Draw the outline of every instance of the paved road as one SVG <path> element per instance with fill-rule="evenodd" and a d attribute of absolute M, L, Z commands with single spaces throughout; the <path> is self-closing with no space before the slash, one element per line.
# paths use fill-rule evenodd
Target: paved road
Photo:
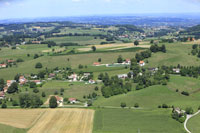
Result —
<path fill-rule="evenodd" d="M 184 127 L 187 132 L 190 133 L 192 132 L 187 128 L 187 124 L 188 120 L 197 115 L 200 113 L 200 109 L 199 111 L 192 115 L 187 115 L 187 117 L 184 123 Z"/>

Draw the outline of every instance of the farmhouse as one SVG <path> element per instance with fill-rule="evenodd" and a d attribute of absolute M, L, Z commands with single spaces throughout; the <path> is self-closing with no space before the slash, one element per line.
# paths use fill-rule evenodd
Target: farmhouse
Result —
<path fill-rule="evenodd" d="M 173 71 L 175 73 L 180 73 L 180 69 L 178 68 L 174 68 Z"/>
<path fill-rule="evenodd" d="M 71 104 L 73 104 L 77 103 L 77 99 L 75 98 L 70 98 L 68 99 Z"/>
<path fill-rule="evenodd" d="M 29 82 L 35 82 L 37 86 L 38 85 L 42 84 L 43 83 L 39 80 L 33 80 Z"/>
<path fill-rule="evenodd" d="M 149 72 L 151 72 L 153 75 L 157 70 L 158 72 L 158 68 L 148 68 Z"/>
<path fill-rule="evenodd" d="M 63 106 L 63 98 L 58 96 L 55 96 L 55 97 L 57 101 L 58 106 Z"/>
<path fill-rule="evenodd" d="M 126 64 L 130 64 L 129 65 L 131 64 L 131 60 L 130 59 L 126 59 L 125 63 L 126 61 Z"/>
<path fill-rule="evenodd" d="M 72 81 L 77 81 L 78 79 L 78 75 L 74 73 L 75 74 L 73 74 L 69 76 L 68 75 L 68 79 L 70 79 Z"/>
<path fill-rule="evenodd" d="M 17 62 L 14 60 L 9 60 L 6 62 L 11 63 Z"/>
<path fill-rule="evenodd" d="M 16 80 L 7 80 L 7 86 L 10 87 L 12 83 L 16 82 Z"/>
<path fill-rule="evenodd" d="M 144 61 L 140 61 L 139 64 L 141 67 L 144 66 L 145 66 L 145 62 Z"/>
<path fill-rule="evenodd" d="M 0 64 L 0 68 L 6 68 L 7 66 L 7 64 Z"/>
<path fill-rule="evenodd" d="M 1 91 L 0 94 L 0 99 L 4 99 L 5 98 L 5 94 L 4 91 Z"/>
<path fill-rule="evenodd" d="M 23 76 L 20 76 L 19 80 L 19 84 L 22 85 L 26 84 L 27 83 L 27 79 Z"/>
<path fill-rule="evenodd" d="M 185 114 L 185 111 L 180 109 L 181 108 L 175 108 L 174 111 L 175 112 L 180 115 L 183 114 Z"/>
<path fill-rule="evenodd" d="M 41 44 L 41 42 L 39 41 L 32 41 L 32 44 Z"/>
<path fill-rule="evenodd" d="M 56 75 L 54 73 L 50 73 L 49 76 L 49 78 L 54 78 Z"/>
<path fill-rule="evenodd" d="M 118 77 L 120 79 L 124 79 L 128 77 L 128 75 L 126 74 L 119 74 Z"/>
<path fill-rule="evenodd" d="M 97 83 L 93 80 L 91 79 L 87 82 L 90 84 L 94 84 Z"/>
<path fill-rule="evenodd" d="M 93 66 L 99 66 L 102 65 L 98 62 L 95 62 L 94 61 Z"/>

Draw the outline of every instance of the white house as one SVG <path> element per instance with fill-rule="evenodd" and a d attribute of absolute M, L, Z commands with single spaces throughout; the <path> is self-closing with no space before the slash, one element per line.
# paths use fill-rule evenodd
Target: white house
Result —
<path fill-rule="evenodd" d="M 124 79 L 128 77 L 128 74 L 120 74 L 119 73 L 118 78 L 123 79 Z"/>
<path fill-rule="evenodd" d="M 77 99 L 75 98 L 70 98 L 68 99 L 71 104 L 73 104 L 77 103 Z"/>
<path fill-rule="evenodd" d="M 178 73 L 180 73 L 180 69 L 179 68 L 175 68 L 174 67 L 173 72 Z"/>
<path fill-rule="evenodd" d="M 75 74 L 73 74 L 69 76 L 68 75 L 68 79 L 72 80 L 73 81 L 77 81 L 78 79 L 78 75 L 74 73 Z"/>
<path fill-rule="evenodd" d="M 145 62 L 144 61 L 140 61 L 139 64 L 141 67 L 144 66 L 145 66 Z"/>

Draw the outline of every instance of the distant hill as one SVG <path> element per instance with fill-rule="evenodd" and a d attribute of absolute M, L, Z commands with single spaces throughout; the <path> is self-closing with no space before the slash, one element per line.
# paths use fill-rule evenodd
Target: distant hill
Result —
<path fill-rule="evenodd" d="M 191 27 L 187 29 L 187 30 L 182 32 L 182 34 L 192 35 L 196 35 L 194 36 L 199 35 L 200 35 L 200 25 L 196 25 L 196 26 Z"/>

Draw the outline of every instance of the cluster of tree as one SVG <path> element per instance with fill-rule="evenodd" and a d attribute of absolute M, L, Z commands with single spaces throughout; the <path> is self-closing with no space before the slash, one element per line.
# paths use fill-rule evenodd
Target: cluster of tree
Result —
<path fill-rule="evenodd" d="M 38 62 L 37 64 L 36 62 L 35 68 L 38 69 L 42 68 L 43 67 L 42 63 Z"/>
<path fill-rule="evenodd" d="M 40 98 L 40 97 L 34 94 L 25 93 L 21 93 L 19 97 L 19 104 L 21 108 L 39 108 L 43 103 L 43 102 Z"/>
<path fill-rule="evenodd" d="M 132 71 L 132 75 L 130 72 L 128 75 L 129 78 L 133 78 L 134 83 L 138 83 L 136 87 L 136 90 L 139 90 L 150 86 L 162 84 L 163 85 L 167 85 L 168 80 L 169 82 L 170 76 L 168 71 L 169 70 L 164 67 L 158 68 L 158 70 L 153 73 L 153 76 L 151 72 L 147 71 L 147 69 L 142 68 L 142 69 L 138 66 L 137 61 L 136 59 L 132 59 L 131 61 L 131 65 L 130 70 Z"/>
<path fill-rule="evenodd" d="M 119 28 L 119 31 L 123 32 L 127 31 L 132 32 L 139 32 L 143 33 L 144 31 L 141 29 L 133 25 L 117 25 L 115 26 Z"/>
<path fill-rule="evenodd" d="M 166 53 L 166 49 L 165 45 L 163 45 L 160 47 L 156 44 L 153 45 L 152 44 L 150 48 L 151 52 L 157 53 L 156 52 L 162 51 L 160 52 Z"/>
<path fill-rule="evenodd" d="M 15 82 L 14 83 L 13 82 L 9 88 L 8 87 L 7 93 L 11 94 L 12 93 L 18 92 L 18 84 L 19 83 Z"/>
<path fill-rule="evenodd" d="M 0 91 L 2 91 L 4 87 L 5 83 L 4 79 L 0 79 Z"/>
<path fill-rule="evenodd" d="M 164 43 L 174 43 L 174 39 L 162 39 L 161 41 Z"/>
<path fill-rule="evenodd" d="M 41 42 L 41 44 L 47 44 L 49 48 L 50 48 L 57 45 L 54 41 L 43 41 L 45 42 Z"/>
<path fill-rule="evenodd" d="M 164 36 L 173 31 L 165 29 L 162 29 L 160 30 L 159 31 L 154 33 L 154 37 L 159 37 Z"/>
<path fill-rule="evenodd" d="M 102 80 L 103 84 L 104 84 L 101 89 L 102 95 L 106 98 L 111 97 L 111 96 L 120 94 L 127 93 L 129 91 L 131 91 L 132 87 L 131 83 L 126 82 L 125 84 L 122 79 L 120 79 L 116 76 L 110 78 L 108 74 L 106 72 L 105 74 L 101 73 L 98 78 L 101 80 Z"/>
<path fill-rule="evenodd" d="M 135 58 L 137 61 L 138 62 L 150 57 L 151 57 L 151 51 L 149 50 L 144 51 L 139 53 L 136 53 Z"/>
<path fill-rule="evenodd" d="M 98 95 L 96 94 L 98 93 L 92 92 L 94 93 L 87 95 L 89 96 L 84 95 L 83 97 L 84 99 L 88 99 L 93 100 L 91 99 L 96 99 Z"/>
<path fill-rule="evenodd" d="M 189 66 L 185 67 L 180 67 L 180 72 L 181 76 L 187 76 L 191 77 L 198 78 L 200 74 L 200 67 L 196 67 L 192 66 L 188 67 Z"/>
<path fill-rule="evenodd" d="M 196 44 L 195 43 L 192 47 L 192 52 L 191 50 L 192 55 L 197 55 L 198 58 L 200 58 L 200 45 Z"/>

